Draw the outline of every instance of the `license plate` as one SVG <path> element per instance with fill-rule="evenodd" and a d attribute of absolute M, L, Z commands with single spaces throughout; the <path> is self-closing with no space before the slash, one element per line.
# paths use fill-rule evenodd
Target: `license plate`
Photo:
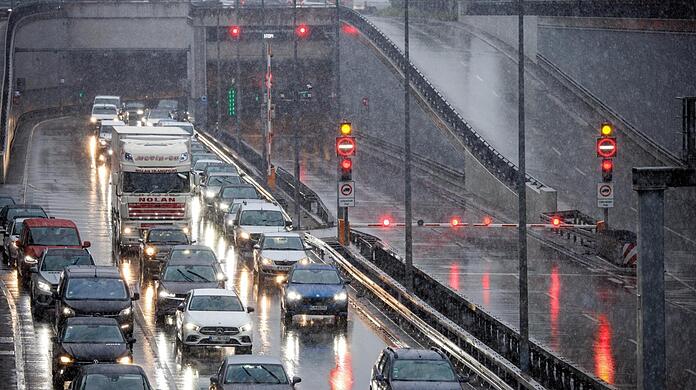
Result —
<path fill-rule="evenodd" d="M 211 336 L 211 341 L 217 343 L 223 343 L 227 341 L 227 337 L 223 336 Z"/>
<path fill-rule="evenodd" d="M 323 306 L 314 305 L 310 306 L 310 310 L 319 311 L 323 311 L 327 310 L 327 306 Z"/>

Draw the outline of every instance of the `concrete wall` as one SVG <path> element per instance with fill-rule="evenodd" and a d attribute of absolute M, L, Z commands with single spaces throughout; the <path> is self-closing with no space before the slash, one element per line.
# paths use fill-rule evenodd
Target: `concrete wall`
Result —
<path fill-rule="evenodd" d="M 512 47 L 516 48 L 518 44 L 518 18 L 515 16 L 475 16 L 463 15 L 460 11 L 459 21 L 470 25 L 494 36 Z M 528 16 L 524 18 L 524 35 L 525 55 L 531 60 L 536 61 L 537 49 L 537 31 L 538 17 L 534 16 Z"/>

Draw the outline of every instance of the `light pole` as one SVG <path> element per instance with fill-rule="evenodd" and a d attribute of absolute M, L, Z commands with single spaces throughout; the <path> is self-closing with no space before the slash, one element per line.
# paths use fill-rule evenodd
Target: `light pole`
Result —
<path fill-rule="evenodd" d="M 410 67 L 409 44 L 409 0 L 404 0 L 404 20 L 405 30 L 404 39 L 405 55 L 404 76 L 405 80 L 404 85 L 404 145 L 405 155 L 404 178 L 405 231 L 405 253 L 406 285 L 407 289 L 412 290 L 414 286 L 413 283 L 413 268 L 412 218 L 411 167 L 411 145 L 410 122 Z"/>
<path fill-rule="evenodd" d="M 294 166 L 295 186 L 294 191 L 295 213 L 296 225 L 299 230 L 301 227 L 300 188 L 300 141 L 297 116 L 299 107 L 298 88 L 299 84 L 298 79 L 298 50 L 297 19 L 297 0 L 293 0 L 293 21 L 294 41 L 293 74 L 294 74 L 292 94 L 293 113 L 291 117 L 291 125 L 293 126 L 294 144 Z"/>
<path fill-rule="evenodd" d="M 236 94 L 236 98 L 235 102 L 237 105 L 235 112 L 236 112 L 235 120 L 236 128 L 236 136 L 237 146 L 240 147 L 241 145 L 241 112 L 242 106 L 241 102 L 242 98 L 241 73 L 240 53 L 241 35 L 240 31 L 240 35 L 237 40 L 236 45 L 236 81 L 235 85 L 237 89 Z M 237 24 L 239 26 L 239 16 L 240 0 L 236 0 Z"/>
<path fill-rule="evenodd" d="M 220 126 L 221 122 L 221 69 L 220 46 L 220 18 L 221 10 L 218 10 L 217 16 L 216 39 L 216 91 L 217 97 L 216 101 L 217 115 L 216 131 L 219 131 Z"/>

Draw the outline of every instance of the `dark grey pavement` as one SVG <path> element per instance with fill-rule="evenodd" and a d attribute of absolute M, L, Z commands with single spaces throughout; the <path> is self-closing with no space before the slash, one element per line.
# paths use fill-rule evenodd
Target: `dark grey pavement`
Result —
<path fill-rule="evenodd" d="M 304 378 L 298 389 L 346 389 L 366 387 L 370 368 L 379 352 L 386 345 L 382 331 L 360 314 L 364 309 L 362 301 L 357 300 L 360 310 L 356 311 L 351 307 L 348 326 L 344 329 L 337 328 L 333 323 L 315 319 L 301 322 L 291 329 L 281 328 L 278 286 L 255 284 L 248 262 L 204 219 L 195 225 L 194 238 L 217 251 L 230 278 L 228 288 L 236 288 L 245 302 L 257 309 L 254 314 L 255 340 L 254 353 L 280 356 L 290 373 Z M 96 166 L 86 135 L 83 119 L 69 118 L 45 121 L 23 128 L 16 147 L 21 150 L 21 139 L 31 138 L 26 179 L 27 201 L 43 205 L 51 216 L 75 219 L 84 238 L 93 242 L 91 250 L 98 264 L 111 265 L 108 169 Z M 159 389 L 194 389 L 207 388 L 209 378 L 215 371 L 224 355 L 232 353 L 234 349 L 222 349 L 181 359 L 171 327 L 155 324 L 153 319 L 154 291 L 152 285 L 142 286 L 142 297 L 136 306 L 136 319 L 134 361 L 144 367 L 154 386 Z M 28 292 L 18 286 L 15 272 L 1 271 L 0 276 L 16 301 L 25 355 L 27 389 L 50 389 L 50 338 L 53 334 L 49 322 L 31 317 Z M 122 266 L 122 272 L 137 286 L 137 267 L 127 259 Z M 12 193 L 21 199 L 22 184 L 9 184 L 2 187 L 3 192 Z M 5 312 L 0 303 L 0 315 Z M 15 161 L 15 166 L 26 166 Z"/>

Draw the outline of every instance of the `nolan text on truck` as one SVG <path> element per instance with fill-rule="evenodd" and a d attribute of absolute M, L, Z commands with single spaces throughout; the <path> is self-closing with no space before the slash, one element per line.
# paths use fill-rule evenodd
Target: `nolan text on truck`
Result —
<path fill-rule="evenodd" d="M 114 223 L 113 242 L 115 250 L 124 251 L 138 247 L 144 231 L 153 226 L 168 225 L 181 228 L 186 234 L 190 234 L 192 189 L 191 182 L 190 134 L 183 129 L 156 127 L 114 126 L 112 143 L 113 154 L 111 183 L 112 187 L 112 211 Z"/>

